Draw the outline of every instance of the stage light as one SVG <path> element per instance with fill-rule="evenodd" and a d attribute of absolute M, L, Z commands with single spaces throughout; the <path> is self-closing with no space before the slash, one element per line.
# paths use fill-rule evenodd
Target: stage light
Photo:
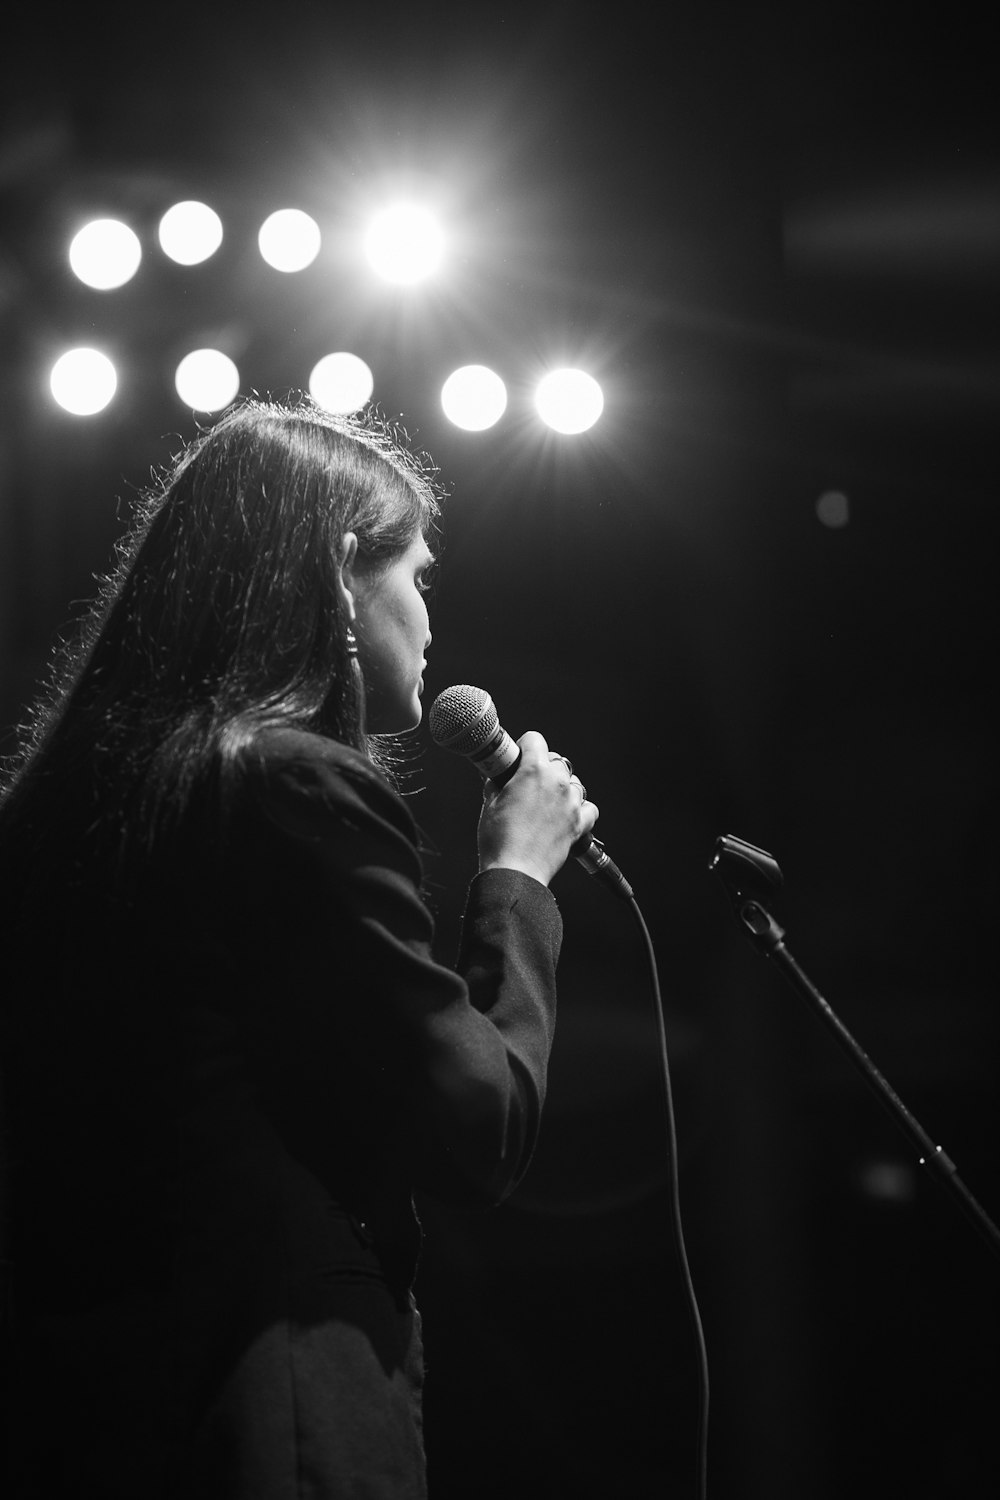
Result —
<path fill-rule="evenodd" d="M 831 490 L 822 493 L 816 502 L 815 510 L 820 523 L 830 529 L 841 529 L 849 524 L 850 510 L 848 495 L 840 491 Z"/>
<path fill-rule="evenodd" d="M 120 287 L 134 276 L 140 264 L 142 252 L 138 236 L 125 224 L 115 219 L 100 219 L 89 222 L 74 236 L 69 249 L 69 259 L 72 270 L 81 281 L 94 289 L 108 290 Z"/>
<path fill-rule="evenodd" d="M 315 260 L 321 245 L 321 234 L 318 224 L 305 212 L 295 209 L 284 209 L 271 214 L 261 226 L 258 238 L 260 252 L 265 261 L 275 269 L 287 273 L 303 270 Z"/>
<path fill-rule="evenodd" d="M 192 265 L 205 261 L 219 248 L 223 237 L 222 219 L 207 205 L 193 199 L 174 204 L 161 218 L 158 231 L 160 245 L 166 255 L 179 264 Z"/>
<path fill-rule="evenodd" d="M 351 413 L 361 408 L 371 397 L 374 384 L 372 372 L 367 364 L 356 355 L 346 352 L 336 352 L 323 357 L 312 370 L 309 380 L 309 391 L 315 401 L 326 410 L 335 414 Z"/>
<path fill-rule="evenodd" d="M 370 264 L 384 278 L 397 284 L 413 284 L 431 274 L 441 262 L 444 246 L 444 238 L 440 226 L 430 212 L 418 205 L 403 203 L 386 208 L 372 220 L 365 241 L 365 248 Z"/>
<path fill-rule="evenodd" d="M 189 353 L 180 361 L 175 374 L 176 390 L 183 403 L 194 411 L 215 412 L 227 406 L 238 394 L 240 379 L 238 369 L 232 360 L 220 351 L 212 349 L 199 349 Z"/>
<path fill-rule="evenodd" d="M 92 415 L 104 409 L 111 402 L 117 387 L 117 374 L 111 360 L 100 351 L 87 347 L 80 347 L 66 352 L 57 360 L 50 373 L 50 388 L 55 401 L 67 411 L 75 415 Z"/>
<path fill-rule="evenodd" d="M 562 434 L 575 434 L 585 431 L 594 425 L 603 411 L 604 399 L 600 385 L 593 377 L 581 370 L 565 368 L 553 371 L 544 377 L 536 391 L 535 402 L 538 413 L 547 425 Z"/>
<path fill-rule="evenodd" d="M 483 365 L 469 365 L 455 370 L 446 380 L 441 393 L 442 407 L 449 420 L 459 427 L 471 431 L 481 431 L 493 426 L 504 413 L 507 403 L 507 393 L 503 380 L 494 372 Z"/>

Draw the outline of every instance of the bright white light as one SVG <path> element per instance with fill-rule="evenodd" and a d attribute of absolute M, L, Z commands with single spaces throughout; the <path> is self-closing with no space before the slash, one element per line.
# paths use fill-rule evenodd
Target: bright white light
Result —
<path fill-rule="evenodd" d="M 440 226 L 428 210 L 414 204 L 397 204 L 382 211 L 371 223 L 365 241 L 366 252 L 373 268 L 386 279 L 399 284 L 411 284 L 423 279 L 434 271 L 440 263 L 444 246 L 444 239 Z"/>
<path fill-rule="evenodd" d="M 117 376 L 114 366 L 108 357 L 93 348 L 82 347 L 68 351 L 57 360 L 50 374 L 50 388 L 55 401 L 67 411 L 77 415 L 92 415 L 104 409 L 111 402 L 117 387 Z"/>
<path fill-rule="evenodd" d="M 258 237 L 260 252 L 265 261 L 277 270 L 288 273 L 300 271 L 310 265 L 319 253 L 321 236 L 318 224 L 305 212 L 295 209 L 284 209 L 271 214 L 261 226 Z"/>
<path fill-rule="evenodd" d="M 566 434 L 576 434 L 591 428 L 601 416 L 604 404 L 603 392 L 597 381 L 586 372 L 576 369 L 560 369 L 551 372 L 543 378 L 537 389 L 535 399 L 536 408 L 543 421 L 554 430 Z"/>
<path fill-rule="evenodd" d="M 200 349 L 190 353 L 182 359 L 175 372 L 175 385 L 182 402 L 194 411 L 215 412 L 227 406 L 238 393 L 240 379 L 238 369 L 232 360 L 222 352 L 212 349 Z"/>
<path fill-rule="evenodd" d="M 139 239 L 125 223 L 111 219 L 98 219 L 86 224 L 74 237 L 69 248 L 69 259 L 72 270 L 81 281 L 95 289 L 104 290 L 114 289 L 124 284 L 134 276 L 140 263 L 142 253 Z"/>
<path fill-rule="evenodd" d="M 501 378 L 486 366 L 470 365 L 455 370 L 446 380 L 441 393 L 442 406 L 447 417 L 458 427 L 471 431 L 481 431 L 493 426 L 503 414 L 507 404 L 506 388 Z"/>
<path fill-rule="evenodd" d="M 164 253 L 179 264 L 188 265 L 198 264 L 209 258 L 220 246 L 223 236 L 222 220 L 208 205 L 194 200 L 187 200 L 176 204 L 165 213 L 159 224 L 159 240 Z"/>
<path fill-rule="evenodd" d="M 314 368 L 309 379 L 309 390 L 314 400 L 327 411 L 337 414 L 351 413 L 362 407 L 371 398 L 374 383 L 372 372 L 366 363 L 357 356 L 346 352 L 336 352 L 321 359 Z"/>

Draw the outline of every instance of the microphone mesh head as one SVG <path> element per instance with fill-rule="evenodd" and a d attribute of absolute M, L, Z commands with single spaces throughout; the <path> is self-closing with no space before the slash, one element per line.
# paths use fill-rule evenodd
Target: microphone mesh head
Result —
<path fill-rule="evenodd" d="M 497 734 L 499 726 L 497 711 L 488 693 L 480 688 L 467 685 L 456 685 L 446 689 L 438 695 L 431 707 L 429 715 L 429 730 L 434 741 L 438 746 L 460 754 L 473 755 Z"/>

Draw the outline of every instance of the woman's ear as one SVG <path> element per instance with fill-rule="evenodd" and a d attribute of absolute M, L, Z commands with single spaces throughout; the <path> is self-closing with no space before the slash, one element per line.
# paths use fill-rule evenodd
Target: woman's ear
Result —
<path fill-rule="evenodd" d="M 358 552 L 358 539 L 355 533 L 349 531 L 344 533 L 340 543 L 337 559 L 337 578 L 338 590 L 349 621 L 353 622 L 356 617 L 355 593 L 356 589 L 356 575 Z"/>

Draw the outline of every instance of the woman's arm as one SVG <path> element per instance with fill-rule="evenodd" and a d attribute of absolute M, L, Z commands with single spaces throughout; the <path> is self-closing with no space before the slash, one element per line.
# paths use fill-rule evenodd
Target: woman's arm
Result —
<path fill-rule="evenodd" d="M 279 735 L 269 745 L 257 783 L 258 839 L 253 859 L 261 934 L 285 953 L 285 983 L 267 1002 L 263 1043 L 266 1067 L 324 1096 L 330 1118 L 354 1131 L 364 1152 L 404 1160 L 413 1185 L 456 1203 L 491 1203 L 508 1193 L 526 1169 L 537 1135 L 555 1019 L 555 972 L 562 927 L 555 901 L 543 884 L 520 871 L 492 867 L 477 877 L 470 890 L 457 972 L 435 963 L 431 953 L 433 922 L 418 892 L 421 870 L 412 820 L 405 806 L 361 756 L 315 737 Z"/>

